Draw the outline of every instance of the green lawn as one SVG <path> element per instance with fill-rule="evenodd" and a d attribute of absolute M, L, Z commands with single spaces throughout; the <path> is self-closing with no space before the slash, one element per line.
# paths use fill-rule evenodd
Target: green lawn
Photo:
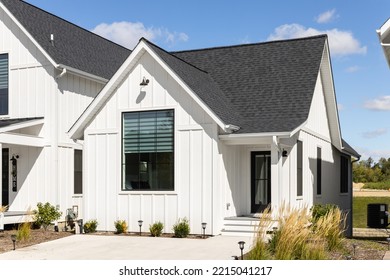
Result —
<path fill-rule="evenodd" d="M 367 204 L 374 203 L 384 203 L 389 205 L 390 203 L 390 197 L 354 197 L 353 200 L 353 227 L 356 228 L 366 228 L 367 226 Z"/>

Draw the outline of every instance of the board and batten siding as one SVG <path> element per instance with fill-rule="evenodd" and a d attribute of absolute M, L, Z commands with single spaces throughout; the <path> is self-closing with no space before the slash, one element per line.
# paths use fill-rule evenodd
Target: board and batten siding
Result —
<path fill-rule="evenodd" d="M 68 137 L 67 132 L 80 115 L 101 89 L 103 85 L 94 81 L 68 73 L 62 77 L 56 78 L 62 72 L 56 69 L 17 25 L 8 16 L 4 11 L 0 9 L 0 53 L 9 53 L 9 113 L 7 118 L 23 118 L 44 117 L 44 124 L 15 131 L 13 133 L 28 134 L 44 138 L 45 146 L 41 148 L 25 146 L 20 146 L 3 143 L 2 148 L 10 148 L 10 156 L 19 154 L 18 165 L 18 181 L 17 192 L 11 191 L 11 183 L 9 194 L 10 210 L 21 211 L 36 207 L 37 202 L 49 202 L 54 205 L 59 205 L 65 216 L 67 208 L 77 205 L 82 209 L 82 201 L 79 196 L 73 196 L 73 167 L 74 147 L 81 148 L 81 145 L 77 145 Z"/>
<path fill-rule="evenodd" d="M 85 130 L 84 139 L 84 195 L 84 216 L 86 220 L 97 219 L 99 224 L 98 230 L 114 230 L 114 220 L 126 220 L 130 231 L 139 231 L 138 220 L 143 220 L 143 231 L 147 231 L 150 224 L 160 221 L 164 224 L 164 232 L 172 232 L 172 227 L 179 218 L 189 218 L 191 233 L 202 233 L 201 222 L 208 222 L 206 233 L 211 234 L 215 231 L 213 223 L 213 199 L 215 195 L 213 189 L 216 179 L 212 172 L 217 168 L 218 148 L 216 144 L 218 130 L 217 126 L 198 104 L 190 98 L 188 94 L 149 54 L 145 53 Z M 174 149 L 175 166 L 174 175 L 174 191 L 121 191 L 121 185 L 121 134 L 122 112 L 150 110 L 174 109 L 175 116 Z M 144 77 L 150 80 L 149 85 L 141 88 L 139 84 Z"/>

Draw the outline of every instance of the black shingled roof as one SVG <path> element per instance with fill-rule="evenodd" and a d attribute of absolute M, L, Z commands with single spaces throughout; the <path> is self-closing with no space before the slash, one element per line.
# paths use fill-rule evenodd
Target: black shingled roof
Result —
<path fill-rule="evenodd" d="M 231 109 L 219 110 L 219 116 L 226 122 L 242 127 L 237 133 L 286 132 L 292 131 L 307 120 L 321 62 L 324 48 L 327 38 L 326 34 L 312 37 L 235 46 L 204 49 L 170 53 L 173 55 L 206 72 L 217 85 L 229 104 L 238 117 L 231 121 Z M 213 104 L 214 100 L 207 100 L 200 96 L 211 108 L 220 106 L 223 104 Z M 198 93 L 197 87 L 192 89 Z"/>
<path fill-rule="evenodd" d="M 130 54 L 131 51 L 123 47 L 58 17 L 21 0 L 0 0 L 6 7 L 56 63 L 65 65 L 109 80 Z M 54 34 L 54 47 L 50 41 L 50 34 Z"/>

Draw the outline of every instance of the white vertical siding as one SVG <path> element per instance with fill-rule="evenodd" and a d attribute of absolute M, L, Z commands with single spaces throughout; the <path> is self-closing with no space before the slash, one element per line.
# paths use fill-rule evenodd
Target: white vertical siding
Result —
<path fill-rule="evenodd" d="M 321 75 L 319 72 L 317 79 L 312 101 L 311 105 L 308 119 L 307 123 L 305 127 L 312 131 L 316 133 L 321 137 L 329 141 L 331 140 L 330 134 L 328 116 L 325 104 L 324 90 L 322 84 Z"/>
<path fill-rule="evenodd" d="M 99 225 L 99 230 L 114 230 L 114 220 L 123 219 L 127 221 L 130 231 L 139 231 L 137 221 L 141 218 L 144 222 L 143 231 L 148 231 L 148 225 L 159 220 L 165 224 L 164 232 L 171 232 L 173 224 L 180 218 L 189 218 L 192 233 L 201 233 L 201 222 L 208 222 L 207 233 L 212 233 L 213 225 L 213 210 L 214 158 L 217 151 L 215 143 L 217 136 L 216 125 L 160 65 L 155 62 L 149 54 L 144 54 L 129 76 L 124 80 L 85 131 L 85 160 L 88 167 L 85 181 L 85 219 L 98 219 Z M 122 112 L 144 110 L 158 110 L 161 109 L 175 109 L 175 191 L 153 192 L 121 192 L 121 122 Z M 151 81 L 148 86 L 140 88 L 139 84 L 144 76 Z"/>
<path fill-rule="evenodd" d="M 1 9 L 0 14 L 0 53 L 9 53 L 9 118 L 44 117 L 44 126 L 23 129 L 15 132 L 30 134 L 45 138 L 47 146 L 43 148 L 25 147 L 8 145 L 11 154 L 19 154 L 18 167 L 18 193 L 10 192 L 11 210 L 24 210 L 30 206 L 35 208 L 37 202 L 49 202 L 55 205 L 60 205 L 63 212 L 74 205 L 81 205 L 79 196 L 72 199 L 73 193 L 73 152 L 74 142 L 70 141 L 66 133 L 74 122 L 101 89 L 102 85 L 74 75 L 68 74 L 59 79 L 55 78 L 59 73 L 29 39 Z"/>

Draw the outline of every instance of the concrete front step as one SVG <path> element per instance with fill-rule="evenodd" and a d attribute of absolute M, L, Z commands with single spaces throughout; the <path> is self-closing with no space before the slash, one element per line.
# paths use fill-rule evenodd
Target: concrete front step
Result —
<path fill-rule="evenodd" d="M 228 217 L 224 219 L 224 226 L 222 231 L 221 234 L 227 236 L 240 236 L 253 237 L 255 236 L 259 226 L 260 221 L 259 218 L 249 217 Z"/>

